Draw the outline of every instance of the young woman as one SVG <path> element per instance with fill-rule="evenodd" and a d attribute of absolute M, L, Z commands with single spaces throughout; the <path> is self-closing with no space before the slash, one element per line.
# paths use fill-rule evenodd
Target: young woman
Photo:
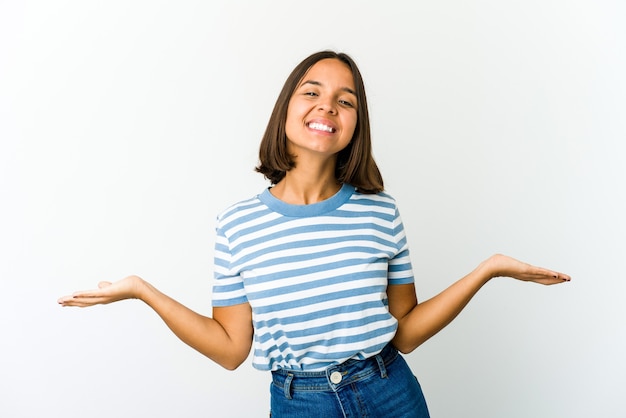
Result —
<path fill-rule="evenodd" d="M 566 274 L 532 266 L 499 254 L 481 263 L 476 269 L 433 298 L 418 304 L 403 225 L 394 199 L 383 192 L 383 180 L 372 156 L 367 103 L 362 77 L 352 58 L 344 54 L 326 51 L 310 55 L 293 70 L 280 93 L 261 144 L 259 170 L 273 185 L 257 196 L 229 207 L 218 218 L 215 258 L 215 277 L 212 318 L 200 315 L 162 293 L 136 275 L 114 283 L 102 282 L 97 290 L 78 292 L 58 299 L 62 306 L 92 306 L 136 297 L 154 309 L 181 340 L 224 367 L 233 370 L 247 358 L 253 343 L 253 367 L 272 372 L 271 405 L 272 417 L 428 417 L 428 410 L 419 385 L 399 352 L 409 353 L 452 321 L 487 281 L 500 275 L 545 284 L 555 284 L 571 280 Z"/>

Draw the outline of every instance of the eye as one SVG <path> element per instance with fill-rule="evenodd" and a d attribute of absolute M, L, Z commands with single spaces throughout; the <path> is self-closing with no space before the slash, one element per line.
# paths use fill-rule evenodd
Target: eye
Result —
<path fill-rule="evenodd" d="M 319 95 L 315 92 L 311 91 L 307 91 L 303 93 L 303 95 L 313 97 L 317 96 Z"/>
<path fill-rule="evenodd" d="M 350 101 L 343 99 L 339 99 L 338 101 L 340 105 L 347 107 L 354 108 L 354 105 Z"/>

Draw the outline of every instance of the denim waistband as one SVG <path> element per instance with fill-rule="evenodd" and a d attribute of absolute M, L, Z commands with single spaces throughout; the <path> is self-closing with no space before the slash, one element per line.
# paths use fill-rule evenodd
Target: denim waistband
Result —
<path fill-rule="evenodd" d="M 336 391 L 342 387 L 354 382 L 368 377 L 375 373 L 379 373 L 382 379 L 387 377 L 386 366 L 392 363 L 398 357 L 398 352 L 391 344 L 387 344 L 379 354 L 364 360 L 351 359 L 343 363 L 329 367 L 322 371 L 299 371 L 280 369 L 272 372 L 273 379 L 273 383 L 279 387 L 283 388 L 286 397 L 291 398 L 292 391 Z"/>

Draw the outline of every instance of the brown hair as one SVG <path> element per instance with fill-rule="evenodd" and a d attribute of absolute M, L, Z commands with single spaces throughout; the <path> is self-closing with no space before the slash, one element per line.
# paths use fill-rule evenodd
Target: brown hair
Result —
<path fill-rule="evenodd" d="M 282 180 L 287 172 L 295 166 L 295 162 L 287 150 L 287 139 L 285 129 L 288 106 L 292 95 L 301 80 L 309 69 L 317 62 L 324 59 L 337 59 L 346 64 L 352 72 L 357 98 L 357 122 L 352 139 L 348 146 L 338 153 L 335 171 L 335 175 L 339 182 L 351 184 L 363 193 L 378 193 L 384 189 L 382 177 L 372 155 L 370 125 L 364 84 L 356 63 L 346 54 L 327 50 L 315 53 L 306 58 L 296 66 L 287 79 L 278 97 L 260 145 L 259 157 L 260 163 L 256 168 L 257 172 L 261 173 L 274 184 Z"/>

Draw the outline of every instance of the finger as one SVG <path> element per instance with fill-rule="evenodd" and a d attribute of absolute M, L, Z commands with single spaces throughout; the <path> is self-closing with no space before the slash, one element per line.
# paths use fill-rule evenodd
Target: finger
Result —
<path fill-rule="evenodd" d="M 60 297 L 57 301 L 60 305 L 65 306 L 78 306 L 77 303 L 93 305 L 94 304 L 101 303 L 104 299 L 102 293 L 95 293 L 98 291 L 79 291 L 72 294 Z"/>
<path fill-rule="evenodd" d="M 550 278 L 555 280 L 554 281 L 557 283 L 571 281 L 571 277 L 569 275 L 562 273 L 557 272 L 553 272 L 550 274 Z"/>
<path fill-rule="evenodd" d="M 536 283 L 547 285 L 552 285 L 567 282 L 571 280 L 570 276 L 560 273 L 554 273 L 553 275 L 547 276 L 535 277 L 530 280 Z"/>
<path fill-rule="evenodd" d="M 59 302 L 62 306 L 83 307 L 93 306 L 99 304 L 105 304 L 109 302 L 109 300 L 105 298 L 101 297 L 77 297 L 71 296 L 69 297 L 65 297 L 59 300 Z"/>
<path fill-rule="evenodd" d="M 541 267 L 531 266 L 530 265 L 529 272 L 532 274 L 539 276 L 551 277 L 556 278 L 559 274 L 558 272 Z"/>
<path fill-rule="evenodd" d="M 68 300 L 72 298 L 72 296 L 70 295 L 66 296 L 64 296 L 59 298 L 57 301 L 57 303 L 62 304 L 66 303 Z"/>
<path fill-rule="evenodd" d="M 59 300 L 58 303 L 63 307 L 83 307 L 88 306 L 85 302 L 80 299 L 75 299 L 71 297 L 69 298 L 64 298 Z"/>
<path fill-rule="evenodd" d="M 93 306 L 79 301 L 71 300 L 67 300 L 69 301 L 65 301 L 60 305 L 63 307 L 82 307 Z"/>
<path fill-rule="evenodd" d="M 74 298 L 94 298 L 106 296 L 106 295 L 111 292 L 107 292 L 106 288 L 102 288 L 104 289 L 97 289 L 87 290 L 77 291 L 72 294 L 73 299 Z"/>
<path fill-rule="evenodd" d="M 532 273 L 541 276 L 549 277 L 559 283 L 565 281 L 569 281 L 572 279 L 569 275 L 551 270 L 550 270 L 543 268 L 536 267 L 534 272 Z"/>
<path fill-rule="evenodd" d="M 63 306 L 76 306 L 76 304 L 82 300 L 78 298 L 73 295 L 68 295 L 62 297 L 57 300 L 57 302 Z"/>
<path fill-rule="evenodd" d="M 533 280 L 533 282 L 538 283 L 543 285 L 547 285 L 547 286 L 556 284 L 563 283 L 563 281 L 558 279 L 552 278 L 543 278 L 545 279 L 541 279 Z"/>

